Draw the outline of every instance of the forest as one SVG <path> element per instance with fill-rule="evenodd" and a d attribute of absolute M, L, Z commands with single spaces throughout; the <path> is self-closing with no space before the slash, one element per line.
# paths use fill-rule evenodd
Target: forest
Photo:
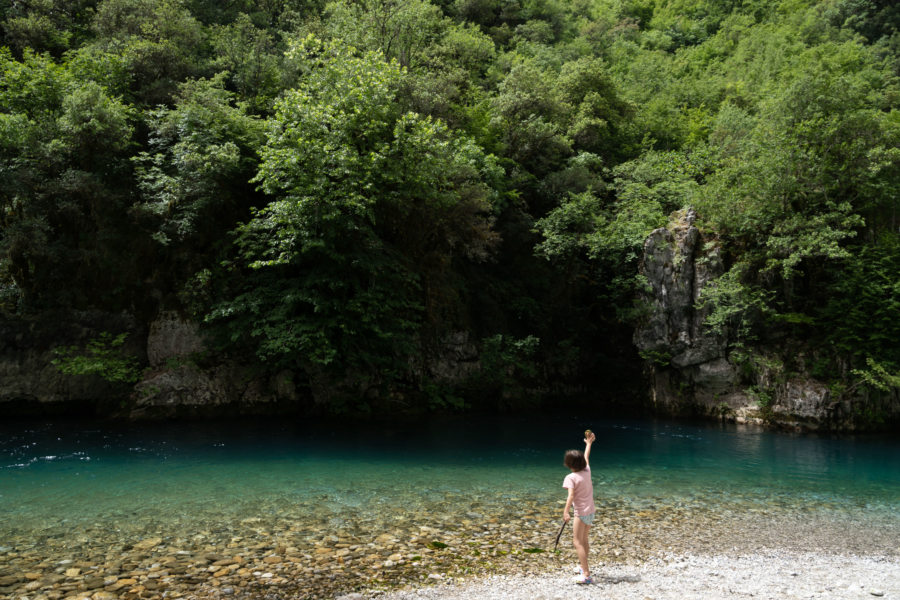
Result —
<path fill-rule="evenodd" d="M 719 249 L 726 270 L 698 301 L 710 311 L 706 326 L 727 336 L 729 352 L 753 370 L 759 344 L 782 349 L 786 370 L 803 370 L 827 383 L 837 397 L 863 389 L 897 393 L 900 374 L 900 4 L 884 0 L 0 0 L 0 310 L 5 319 L 23 319 L 62 310 L 124 312 L 146 322 L 162 311 L 175 311 L 202 325 L 218 356 L 234 356 L 263 373 L 292 369 L 354 391 L 364 387 L 426 407 L 459 409 L 500 393 L 525 405 L 537 393 L 603 388 L 609 396 L 635 393 L 645 359 L 632 344 L 633 331 L 646 312 L 641 261 L 646 237 L 686 208 L 694 210 L 707 247 Z M 421 365 L 461 332 L 478 346 L 480 369 L 452 384 L 434 377 Z M 119 331 L 93 341 L 107 376 L 136 381 L 140 363 L 113 361 Z M 70 369 L 94 367 L 62 351 Z M 334 396 L 335 410 L 355 402 Z"/>

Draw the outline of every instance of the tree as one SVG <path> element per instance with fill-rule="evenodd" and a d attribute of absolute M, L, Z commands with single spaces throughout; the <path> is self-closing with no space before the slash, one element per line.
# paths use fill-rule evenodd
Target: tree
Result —
<path fill-rule="evenodd" d="M 4 10 L 0 7 L 0 33 L 0 45 L 8 45 L 20 58 L 26 49 L 38 52 L 49 52 L 58 58 L 65 50 L 80 45 L 88 35 L 95 0 L 35 0 L 30 2 L 11 2 L 9 8 Z"/>
<path fill-rule="evenodd" d="M 485 260 L 496 238 L 491 229 L 492 186 L 500 172 L 492 159 L 469 140 L 453 133 L 443 123 L 403 110 L 398 98 L 405 71 L 394 61 L 386 62 L 380 52 L 357 53 L 351 49 L 309 38 L 292 46 L 290 56 L 305 72 L 300 87 L 287 93 L 277 104 L 256 181 L 273 200 L 237 230 L 235 267 L 241 275 L 231 283 L 230 295 L 210 313 L 209 320 L 223 322 L 235 341 L 247 330 L 257 357 L 271 364 L 296 364 L 346 375 L 348 369 L 374 380 L 407 372 L 411 354 L 441 319 L 439 314 L 453 289 L 454 260 Z"/>
<path fill-rule="evenodd" d="M 158 287 L 168 290 L 193 276 L 198 271 L 211 267 L 217 256 L 215 251 L 236 223 L 249 217 L 250 207 L 263 202 L 249 181 L 255 174 L 258 164 L 257 152 L 262 145 L 264 136 L 263 122 L 247 114 L 245 105 L 235 103 L 233 94 L 223 89 L 224 73 L 214 78 L 186 82 L 180 86 L 175 107 L 158 109 L 150 113 L 149 151 L 142 152 L 133 158 L 140 197 L 133 209 L 139 223 L 156 242 L 154 250 Z"/>
<path fill-rule="evenodd" d="M 333 38 L 360 49 L 381 51 L 388 60 L 394 59 L 403 67 L 415 69 L 421 65 L 425 50 L 439 38 L 447 25 L 439 8 L 425 0 L 343 0 L 329 3 L 326 7 L 326 27 Z"/>
<path fill-rule="evenodd" d="M 0 255 L 4 264 L 2 270 L 11 278 L 26 308 L 54 307 L 60 305 L 90 306 L 93 302 L 114 304 L 129 282 L 123 281 L 132 271 L 130 254 L 122 251 L 127 242 L 128 166 L 124 155 L 131 142 L 133 111 L 118 99 L 109 97 L 97 82 L 75 79 L 64 66 L 58 65 L 46 55 L 35 55 L 27 50 L 21 62 L 12 59 L 8 51 L 0 50 L 0 201 L 0 214 L 3 220 L 0 232 Z"/>
<path fill-rule="evenodd" d="M 249 102 L 252 109 L 258 112 L 264 112 L 269 110 L 281 88 L 279 55 L 276 51 L 276 40 L 269 31 L 255 27 L 248 15 L 241 13 L 233 23 L 215 28 L 212 34 L 213 45 L 218 56 L 214 62 L 215 67 L 228 71 L 233 86 L 242 100 Z"/>
<path fill-rule="evenodd" d="M 122 55 L 126 59 L 131 76 L 132 91 L 138 103 L 152 105 L 168 103 L 177 89 L 178 83 L 189 77 L 204 74 L 207 40 L 202 26 L 178 0 L 105 0 L 97 6 L 92 27 L 98 38 L 93 42 L 102 50 Z"/>

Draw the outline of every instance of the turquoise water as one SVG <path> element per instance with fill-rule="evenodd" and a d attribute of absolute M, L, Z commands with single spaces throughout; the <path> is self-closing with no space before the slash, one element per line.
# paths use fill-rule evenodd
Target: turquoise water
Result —
<path fill-rule="evenodd" d="M 260 597 L 332 598 L 365 585 L 401 585 L 476 573 L 554 570 L 575 558 L 570 544 L 554 545 L 564 502 L 562 455 L 567 448 L 579 446 L 586 426 L 598 434 L 591 461 L 598 511 L 592 530 L 592 560 L 607 563 L 695 553 L 755 553 L 770 550 L 900 556 L 900 443 L 896 438 L 799 436 L 738 427 L 659 422 L 535 417 L 514 419 L 434 419 L 419 425 L 296 423 L 287 420 L 131 425 L 19 421 L 0 424 L 0 583 L 0 596 L 62 597 L 102 590 L 125 597 L 222 597 L 223 590 Z"/>
<path fill-rule="evenodd" d="M 689 502 L 704 509 L 825 510 L 891 518 L 900 508 L 900 441 L 887 437 L 862 436 L 853 438 L 791 435 L 732 427 L 632 421 L 547 420 L 548 419 L 447 420 L 416 426 L 301 424 L 278 422 L 112 426 L 71 423 L 11 422 L 0 427 L 0 533 L 7 536 L 48 529 L 101 524 L 128 526 L 143 519 L 164 528 L 167 519 L 180 528 L 184 520 L 240 519 L 265 514 L 324 514 L 333 516 L 394 511 L 499 514 L 521 510 L 520 501 L 555 514 L 566 469 L 560 465 L 564 449 L 581 446 L 580 433 L 589 425 L 598 435 L 592 458 L 594 484 L 600 505 L 646 508 Z"/>

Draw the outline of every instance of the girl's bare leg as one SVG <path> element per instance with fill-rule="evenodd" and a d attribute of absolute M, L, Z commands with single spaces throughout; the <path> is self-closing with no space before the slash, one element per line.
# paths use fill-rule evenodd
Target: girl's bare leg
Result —
<path fill-rule="evenodd" d="M 589 545 L 589 538 L 588 534 L 591 526 L 585 524 L 580 518 L 575 517 L 573 520 L 573 542 L 584 577 L 590 576 L 588 561 Z"/>

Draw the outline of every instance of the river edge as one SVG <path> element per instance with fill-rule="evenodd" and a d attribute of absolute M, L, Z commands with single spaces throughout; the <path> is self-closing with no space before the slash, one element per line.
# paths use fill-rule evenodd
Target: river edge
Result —
<path fill-rule="evenodd" d="M 452 530 L 419 525 L 365 537 L 341 534 L 308 536 L 287 522 L 281 530 L 260 519 L 247 520 L 245 537 L 207 538 L 144 537 L 129 547 L 111 546 L 115 535 L 79 540 L 74 531 L 63 539 L 65 549 L 28 548 L 28 542 L 0 548 L 0 595 L 15 600 L 162 600 L 172 598 L 238 600 L 350 599 L 473 598 L 558 598 L 598 597 L 615 590 L 615 598 L 690 598 L 687 594 L 664 595 L 665 591 L 694 590 L 699 597 L 746 598 L 751 585 L 755 597 L 792 598 L 779 590 L 800 590 L 803 598 L 863 598 L 872 591 L 900 599 L 900 592 L 887 582 L 900 582 L 900 521 L 894 516 L 857 521 L 842 514 L 840 519 L 819 511 L 802 515 L 747 511 L 727 517 L 696 510 L 674 518 L 672 514 L 624 511 L 602 515 L 592 533 L 591 559 L 599 581 L 586 592 L 572 583 L 575 555 L 567 528 L 556 553 L 552 549 L 558 522 L 538 518 L 530 522 L 507 522 L 494 518 Z"/>

